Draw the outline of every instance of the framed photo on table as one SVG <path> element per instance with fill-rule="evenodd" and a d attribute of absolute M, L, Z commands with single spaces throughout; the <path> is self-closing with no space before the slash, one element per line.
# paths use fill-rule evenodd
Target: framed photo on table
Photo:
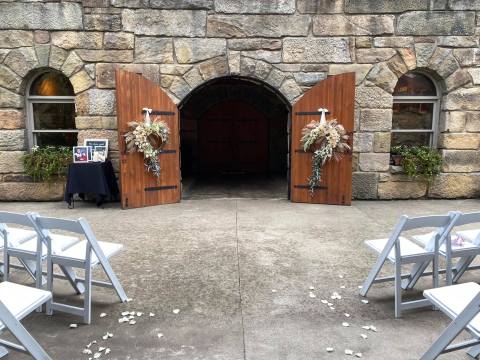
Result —
<path fill-rule="evenodd" d="M 89 161 L 94 161 L 93 158 L 93 152 L 96 147 L 104 147 L 105 149 L 105 159 L 107 158 L 108 154 L 108 139 L 85 139 L 84 142 L 84 146 L 86 146 L 90 147 L 89 157 Z"/>
<path fill-rule="evenodd" d="M 85 146 L 77 146 L 73 147 L 73 162 L 76 163 L 88 163 L 89 158 L 89 154 L 91 151 L 91 147 Z"/>
<path fill-rule="evenodd" d="M 105 146 L 96 146 L 93 151 L 93 162 L 105 162 L 106 159 L 107 149 Z"/>

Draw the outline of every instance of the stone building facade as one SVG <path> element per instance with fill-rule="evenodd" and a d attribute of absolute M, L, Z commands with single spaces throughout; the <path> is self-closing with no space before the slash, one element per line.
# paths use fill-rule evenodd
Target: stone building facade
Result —
<path fill-rule="evenodd" d="M 426 196 L 437 198 L 474 197 L 480 195 L 480 0 L 283 0 L 269 1 L 247 0 L 66 0 L 60 1 L 0 0 L 0 200 L 30 199 L 43 200 L 61 197 L 62 186 L 33 183 L 22 172 L 21 156 L 29 149 L 25 105 L 29 81 L 43 68 L 56 69 L 69 78 L 75 92 L 76 114 L 75 122 L 79 144 L 86 138 L 109 138 L 111 160 L 119 159 L 115 112 L 115 68 L 119 67 L 139 73 L 159 84 L 178 104 L 198 86 L 212 79 L 234 75 L 257 79 L 268 84 L 292 104 L 314 84 L 330 75 L 356 72 L 356 105 L 353 164 L 353 195 L 358 199 L 420 198 Z M 429 74 L 440 89 L 441 107 L 438 122 L 437 145 L 443 156 L 442 172 L 430 186 L 422 182 L 409 180 L 405 175 L 392 173 L 389 166 L 391 141 L 393 92 L 400 76 L 419 69 Z"/>

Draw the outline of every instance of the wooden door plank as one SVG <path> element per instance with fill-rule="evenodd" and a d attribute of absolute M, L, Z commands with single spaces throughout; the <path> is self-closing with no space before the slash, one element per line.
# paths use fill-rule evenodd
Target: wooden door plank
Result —
<path fill-rule="evenodd" d="M 312 154 L 303 152 L 300 141 L 302 128 L 313 120 L 319 121 L 319 115 L 303 115 L 306 113 L 317 112 L 319 108 L 326 108 L 331 112 L 327 119 L 335 119 L 344 126 L 345 130 L 352 135 L 354 124 L 355 74 L 347 73 L 330 77 L 320 82 L 303 95 L 301 99 L 294 105 L 292 113 L 291 189 L 291 200 L 295 202 L 346 205 L 351 205 L 352 185 L 352 157 L 349 153 L 339 162 L 332 160 L 323 167 L 320 188 L 315 191 L 313 197 L 308 187 L 308 178 L 311 173 L 311 160 Z M 351 136 L 348 144 L 352 145 L 352 136 Z"/>
<path fill-rule="evenodd" d="M 133 208 L 179 202 L 181 193 L 180 181 L 179 148 L 179 113 L 177 107 L 164 91 L 157 85 L 138 74 L 116 69 L 116 86 L 117 116 L 120 152 L 120 180 L 121 186 L 122 208 Z M 126 153 L 125 148 L 124 134 L 130 130 L 127 122 L 134 121 L 143 121 L 142 109 L 146 107 L 171 113 L 173 116 L 162 115 L 158 116 L 152 116 L 152 120 L 158 119 L 166 122 L 170 128 L 171 134 L 169 144 L 164 148 L 165 152 L 160 155 L 161 175 L 159 180 L 144 168 L 143 154 L 135 153 Z"/>

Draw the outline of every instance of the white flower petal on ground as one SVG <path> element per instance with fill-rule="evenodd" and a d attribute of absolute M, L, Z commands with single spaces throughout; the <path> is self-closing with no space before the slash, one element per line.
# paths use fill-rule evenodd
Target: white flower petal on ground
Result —
<path fill-rule="evenodd" d="M 162 338 L 164 336 L 163 333 L 158 333 L 157 336 L 158 338 Z"/>
<path fill-rule="evenodd" d="M 137 312 L 136 315 L 137 317 L 141 317 L 143 314 L 143 312 Z"/>
<path fill-rule="evenodd" d="M 369 300 L 363 299 L 360 301 L 365 304 L 368 304 L 369 302 Z"/>
<path fill-rule="evenodd" d="M 105 347 L 99 347 L 98 351 L 101 352 L 103 352 L 105 349 Z"/>
<path fill-rule="evenodd" d="M 351 316 L 350 314 L 346 313 L 344 313 L 344 316 L 348 318 Z"/>
<path fill-rule="evenodd" d="M 108 339 L 108 335 L 107 334 L 103 336 L 102 337 L 103 340 L 107 340 Z"/>
<path fill-rule="evenodd" d="M 347 327 L 351 326 L 350 325 L 348 322 L 344 322 L 343 321 L 342 326 Z"/>
<path fill-rule="evenodd" d="M 111 351 L 111 349 L 110 348 L 106 348 L 105 351 L 105 355 L 108 355 Z"/>
<path fill-rule="evenodd" d="M 78 328 L 78 324 L 73 323 L 69 325 L 69 328 L 74 329 Z"/>
<path fill-rule="evenodd" d="M 120 314 L 123 316 L 125 316 L 129 314 L 129 312 L 127 311 L 125 311 Z"/>
<path fill-rule="evenodd" d="M 362 333 L 363 334 L 360 334 L 361 337 L 366 340 L 368 337 L 367 335 Z"/>
<path fill-rule="evenodd" d="M 332 347 L 327 347 L 326 350 L 326 352 L 330 352 L 328 353 L 334 352 L 334 348 Z"/>
<path fill-rule="evenodd" d="M 93 357 L 95 359 L 96 359 L 100 358 L 102 354 L 100 352 L 96 352 Z"/>
<path fill-rule="evenodd" d="M 149 315 L 150 317 L 154 317 L 156 315 L 154 313 L 150 312 Z"/>
<path fill-rule="evenodd" d="M 362 326 L 362 329 L 369 330 L 370 330 L 370 326 L 366 325 L 367 326 Z"/>
<path fill-rule="evenodd" d="M 82 353 L 85 354 L 90 355 L 92 354 L 92 350 L 91 350 L 87 348 L 83 350 Z"/>
<path fill-rule="evenodd" d="M 341 279 L 345 278 L 343 277 L 345 276 L 340 274 L 337 276 Z"/>
<path fill-rule="evenodd" d="M 314 293 L 310 292 L 309 295 L 310 298 L 316 298 L 316 295 Z"/>
<path fill-rule="evenodd" d="M 315 290 L 315 287 L 314 286 L 310 286 L 309 289 L 310 290 Z"/>
<path fill-rule="evenodd" d="M 174 309 L 173 312 L 175 314 L 179 314 L 180 310 L 181 309 Z"/>
<path fill-rule="evenodd" d="M 321 303 L 326 304 L 330 303 L 326 300 L 321 300 Z"/>
<path fill-rule="evenodd" d="M 107 316 L 107 314 L 106 313 L 102 313 L 99 315 L 101 319 L 102 318 L 103 318 Z"/>
<path fill-rule="evenodd" d="M 362 356 L 362 353 L 355 353 L 355 357 L 360 358 L 362 358 L 363 354 Z"/>
<path fill-rule="evenodd" d="M 370 326 L 370 330 L 374 332 L 377 332 L 377 328 L 375 326 L 371 325 Z"/>
<path fill-rule="evenodd" d="M 276 293 L 278 291 L 276 289 L 272 289 L 271 291 L 272 293 Z"/>
<path fill-rule="evenodd" d="M 346 286 L 343 285 L 339 287 L 342 289 L 346 289 Z"/>
<path fill-rule="evenodd" d="M 127 298 L 126 300 L 127 304 L 128 302 L 132 302 L 134 300 L 131 298 Z"/>
<path fill-rule="evenodd" d="M 333 307 L 328 307 L 332 310 L 335 310 L 336 308 L 332 306 Z"/>
<path fill-rule="evenodd" d="M 129 323 L 131 325 L 135 325 L 136 323 L 136 321 L 134 320 L 130 320 Z"/>
<path fill-rule="evenodd" d="M 346 356 L 347 355 L 352 355 L 354 354 L 353 350 L 347 349 L 346 348 L 344 352 Z"/>

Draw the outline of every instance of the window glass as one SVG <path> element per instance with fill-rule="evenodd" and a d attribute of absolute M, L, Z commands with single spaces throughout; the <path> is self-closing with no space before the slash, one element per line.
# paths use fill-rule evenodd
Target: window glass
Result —
<path fill-rule="evenodd" d="M 395 96 L 436 96 L 436 90 L 435 86 L 431 80 L 426 76 L 422 74 L 416 73 L 408 73 L 401 77 L 398 81 L 393 94 Z"/>
<path fill-rule="evenodd" d="M 77 145 L 77 133 L 75 132 L 65 133 L 59 132 L 45 133 L 35 133 L 36 141 L 36 146 L 63 146 L 72 147 Z"/>
<path fill-rule="evenodd" d="M 394 103 L 393 108 L 392 129 L 432 129 L 433 113 L 434 103 Z"/>
<path fill-rule="evenodd" d="M 35 130 L 62 129 L 75 129 L 75 107 L 73 103 L 33 103 L 33 113 Z"/>
<path fill-rule="evenodd" d="M 30 95 L 41 96 L 73 96 L 74 94 L 73 88 L 68 78 L 63 75 L 59 73 L 53 72 L 48 72 L 42 74 L 35 79 L 32 84 L 30 88 Z"/>
<path fill-rule="evenodd" d="M 391 146 L 403 145 L 408 146 L 430 146 L 430 144 L 432 133 L 424 132 L 393 132 L 392 135 Z"/>

